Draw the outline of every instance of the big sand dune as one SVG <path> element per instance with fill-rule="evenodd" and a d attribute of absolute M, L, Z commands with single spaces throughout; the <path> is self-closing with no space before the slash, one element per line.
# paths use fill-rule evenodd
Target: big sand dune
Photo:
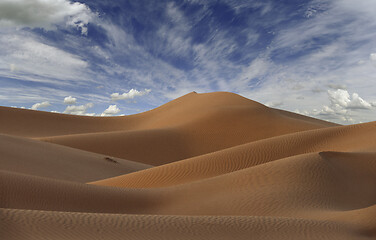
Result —
<path fill-rule="evenodd" d="M 0 107 L 0 239 L 227 239 L 376 239 L 376 122 L 344 126 L 268 107 L 235 94 L 223 92 L 202 94 L 193 92 L 150 111 L 134 115 L 118 117 L 86 117 Z"/>

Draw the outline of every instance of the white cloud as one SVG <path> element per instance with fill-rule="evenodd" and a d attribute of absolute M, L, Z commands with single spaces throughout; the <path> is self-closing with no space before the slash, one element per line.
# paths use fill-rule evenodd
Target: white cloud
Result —
<path fill-rule="evenodd" d="M 51 102 L 45 101 L 41 103 L 37 103 L 33 105 L 32 105 L 31 109 L 34 110 L 36 110 L 40 108 L 45 108 L 52 105 L 49 103 Z"/>
<path fill-rule="evenodd" d="M 47 29 L 53 29 L 55 24 L 63 24 L 76 27 L 81 30 L 82 34 L 87 34 L 87 25 L 94 15 L 86 5 L 78 2 L 72 2 L 68 0 L 0 0 L 0 26 L 11 27 L 39 27 Z"/>
<path fill-rule="evenodd" d="M 59 85 L 68 84 L 68 81 L 79 81 L 83 82 L 94 81 L 88 75 L 88 63 L 77 56 L 52 46 L 42 43 L 35 36 L 22 32 L 7 34 L 0 34 L 0 46 L 7 46 L 5 47 L 0 47 L 0 75 L 4 77 L 21 79 L 25 81 L 43 82 L 59 84 Z"/>
<path fill-rule="evenodd" d="M 327 91 L 328 96 L 330 101 L 330 106 L 324 105 L 321 110 L 313 109 L 312 111 L 308 111 L 298 112 L 303 114 L 321 118 L 326 120 L 333 121 L 339 123 L 350 124 L 363 122 L 368 120 L 366 119 L 359 118 L 359 110 L 372 110 L 376 105 L 373 105 L 373 103 L 368 102 L 361 98 L 357 93 L 349 94 L 347 90 L 337 89 L 336 91 L 330 90 Z"/>
<path fill-rule="evenodd" d="M 77 99 L 71 96 L 66 97 L 64 99 L 64 103 L 69 105 L 76 104 Z"/>
<path fill-rule="evenodd" d="M 336 106 L 339 106 L 346 109 L 371 109 L 372 105 L 368 102 L 362 99 L 357 93 L 353 93 L 351 97 L 347 90 L 339 89 L 335 91 L 331 90 L 328 90 L 328 93 L 331 103 Z"/>
<path fill-rule="evenodd" d="M 84 46 L 83 37 L 67 36 L 62 46 L 54 46 L 29 32 L 23 31 L 0 34 L 0 48 L 0 76 L 57 84 L 79 84 L 92 79 L 96 79 L 106 86 L 106 92 L 111 84 L 111 93 L 118 92 L 111 95 L 112 101 L 135 98 L 129 92 L 123 93 L 124 82 L 116 80 L 110 76 L 124 76 L 135 89 L 151 88 L 156 94 L 150 94 L 154 105 L 164 102 L 156 96 L 177 97 L 194 90 L 202 92 L 217 90 L 232 91 L 242 94 L 251 99 L 273 105 L 283 100 L 283 106 L 286 110 L 301 109 L 321 109 L 323 105 L 328 107 L 322 114 L 334 111 L 328 102 L 327 89 L 351 89 L 367 100 L 373 100 L 375 81 L 375 64 L 373 60 L 375 51 L 374 39 L 376 35 L 374 29 L 375 21 L 368 21 L 370 15 L 354 13 L 351 6 L 345 9 L 341 4 L 356 5 L 358 3 L 351 0 L 328 1 L 325 9 L 309 8 L 310 18 L 291 24 L 274 25 L 277 29 L 270 45 L 263 51 L 262 44 L 256 48 L 241 47 L 245 56 L 237 62 L 233 61 L 239 49 L 238 37 L 232 31 L 215 24 L 208 26 L 207 33 L 209 41 L 198 44 L 192 42 L 189 30 L 199 24 L 201 18 L 210 18 L 210 9 L 201 9 L 198 14 L 187 19 L 178 4 L 168 4 L 165 9 L 168 19 L 167 24 L 158 25 L 157 39 L 144 37 L 145 45 L 139 45 L 132 34 L 121 27 L 107 21 L 95 22 L 105 29 L 109 41 L 105 47 Z M 91 78 L 90 65 L 92 55 L 105 60 L 104 64 L 93 61 L 93 65 L 98 63 L 107 76 L 99 74 L 97 78 Z M 243 31 L 252 34 L 247 41 L 251 46 L 260 38 L 252 28 L 265 20 L 261 18 L 253 20 Z M 188 69 L 177 68 L 167 59 L 159 55 L 176 56 L 192 64 Z M 230 1 L 240 12 L 255 1 L 244 1 L 245 6 L 237 1 Z M 22 95 L 11 94 L 15 98 L 38 97 L 38 93 L 31 95 L 29 91 L 23 91 Z M 279 56 L 287 52 L 293 54 L 288 58 L 280 57 L 279 62 L 269 53 L 273 51 Z M 52 102 L 58 101 L 72 93 L 68 92 L 56 99 L 52 97 L 43 99 Z M 375 120 L 375 115 L 370 111 L 363 111 L 369 120 Z M 68 47 L 72 49 L 82 49 L 74 54 L 62 51 Z M 2 86 L 0 97 L 6 99 L 9 95 Z M 281 8 L 281 16 L 275 16 L 276 21 L 283 15 L 291 14 Z M 124 60 L 132 56 L 132 66 L 128 66 Z M 94 97 L 84 101 L 98 103 Z M 319 41 L 313 43 L 312 39 L 327 40 L 326 35 L 329 41 Z M 362 8 L 371 11 L 370 7 L 365 4 Z M 361 0 L 371 4 L 373 0 Z M 34 98 L 31 103 L 41 101 Z M 354 96 L 349 96 L 354 103 Z M 24 45 L 30 40 L 32 44 Z M 111 83 L 105 82 L 112 78 Z M 354 6 L 354 10 L 361 7 Z M 63 23 L 69 25 L 68 20 Z M 313 2 L 325 2 L 319 0 Z"/>
<path fill-rule="evenodd" d="M 163 50 L 164 54 L 168 55 L 179 56 L 184 56 L 188 54 L 192 50 L 191 45 L 191 37 L 187 33 L 191 27 L 184 15 L 178 8 L 175 3 L 171 2 L 166 5 L 166 13 L 170 20 L 172 24 L 166 25 L 161 25 L 157 33 L 159 37 L 165 41 L 165 44 L 163 44 Z"/>
<path fill-rule="evenodd" d="M 88 104 L 76 106 L 67 106 L 64 112 L 62 112 L 66 114 L 83 115 L 87 115 L 91 116 L 96 114 L 93 113 L 88 113 L 86 112 L 88 109 L 93 107 L 95 105 L 92 103 L 88 103 Z"/>
<path fill-rule="evenodd" d="M 244 89 L 244 88 L 248 88 L 250 84 L 254 81 L 258 82 L 262 79 L 266 77 L 265 76 L 272 68 L 272 63 L 263 58 L 256 58 L 246 67 L 242 69 L 242 73 L 239 75 L 237 80 L 233 84 L 235 88 Z"/>
<path fill-rule="evenodd" d="M 357 14 L 362 16 L 360 17 L 375 18 L 372 20 L 376 20 L 375 10 L 376 8 L 376 2 L 373 0 L 363 0 L 359 1 L 347 0 L 338 0 L 333 2 L 336 4 L 335 7 L 339 7 L 345 11 L 350 12 Z"/>
<path fill-rule="evenodd" d="M 283 101 L 283 109 L 291 111 L 295 109 L 305 110 L 313 116 L 342 123 L 374 121 L 376 116 L 374 109 L 370 110 L 371 100 L 374 101 L 376 81 L 376 59 L 374 39 L 376 39 L 376 22 L 375 13 L 376 1 L 370 0 L 365 0 L 360 4 L 350 0 L 327 1 L 315 0 L 318 4 L 324 4 L 307 19 L 287 28 L 282 28 L 276 34 L 275 38 L 267 50 L 261 56 L 269 60 L 266 71 L 252 71 L 251 67 L 243 69 L 243 75 L 250 75 L 255 79 L 261 79 L 260 84 L 253 88 L 244 88 L 237 91 L 251 99 L 265 103 Z M 302 88 L 298 91 L 293 91 L 296 89 L 288 79 L 295 79 Z M 328 101 L 329 94 L 327 91 L 328 87 L 335 90 L 331 92 L 333 102 L 337 103 L 338 107 Z M 350 88 L 355 94 L 347 92 Z M 297 98 L 304 95 L 304 99 Z M 344 90 L 338 92 L 338 88 Z"/>
<path fill-rule="evenodd" d="M 142 96 L 147 94 L 151 92 L 151 89 L 146 89 L 143 91 L 139 91 L 135 89 L 131 89 L 130 91 L 122 94 L 116 93 L 111 94 L 111 98 L 113 101 L 120 100 L 128 99 L 132 99 L 138 96 Z"/>
<path fill-rule="evenodd" d="M 103 116 L 111 116 L 119 113 L 120 111 L 120 109 L 116 106 L 118 105 L 111 105 L 100 115 Z"/>

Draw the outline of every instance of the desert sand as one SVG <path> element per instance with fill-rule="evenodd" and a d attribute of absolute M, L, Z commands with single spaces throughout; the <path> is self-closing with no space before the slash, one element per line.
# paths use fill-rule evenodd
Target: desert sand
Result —
<path fill-rule="evenodd" d="M 200 94 L 193 92 L 147 112 L 128 116 L 114 117 L 84 117 L 4 107 L 0 108 L 0 239 L 263 239 L 376 239 L 376 122 L 344 126 L 269 107 L 232 93 L 222 92 Z"/>

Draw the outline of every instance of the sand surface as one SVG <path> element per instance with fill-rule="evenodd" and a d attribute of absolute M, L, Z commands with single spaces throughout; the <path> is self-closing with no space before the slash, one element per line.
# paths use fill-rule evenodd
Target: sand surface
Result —
<path fill-rule="evenodd" d="M 150 111 L 130 116 L 116 117 L 83 117 L 4 107 L 0 107 L 0 239 L 285 239 L 376 239 L 376 122 L 343 126 L 268 107 L 232 93 L 219 92 L 204 94 L 191 93 Z"/>

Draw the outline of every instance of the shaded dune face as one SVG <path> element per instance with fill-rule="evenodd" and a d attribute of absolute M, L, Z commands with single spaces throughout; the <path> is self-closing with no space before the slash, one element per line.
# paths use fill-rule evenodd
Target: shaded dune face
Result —
<path fill-rule="evenodd" d="M 130 116 L 101 118 L 76 116 L 0 107 L 0 237 L 6 239 L 118 239 L 122 238 L 137 239 L 376 239 L 376 122 L 343 126 L 268 107 L 232 93 L 220 92 L 204 94 L 191 93 L 150 111 Z"/>
<path fill-rule="evenodd" d="M 5 169 L 9 171 L 43 177 L 83 183 L 98 179 L 99 176 L 106 178 L 145 169 L 152 166 L 121 159 L 107 156 L 53 144 L 37 141 L 36 140 L 0 134 L 0 151 L 1 155 L 0 162 L 1 169 Z"/>

